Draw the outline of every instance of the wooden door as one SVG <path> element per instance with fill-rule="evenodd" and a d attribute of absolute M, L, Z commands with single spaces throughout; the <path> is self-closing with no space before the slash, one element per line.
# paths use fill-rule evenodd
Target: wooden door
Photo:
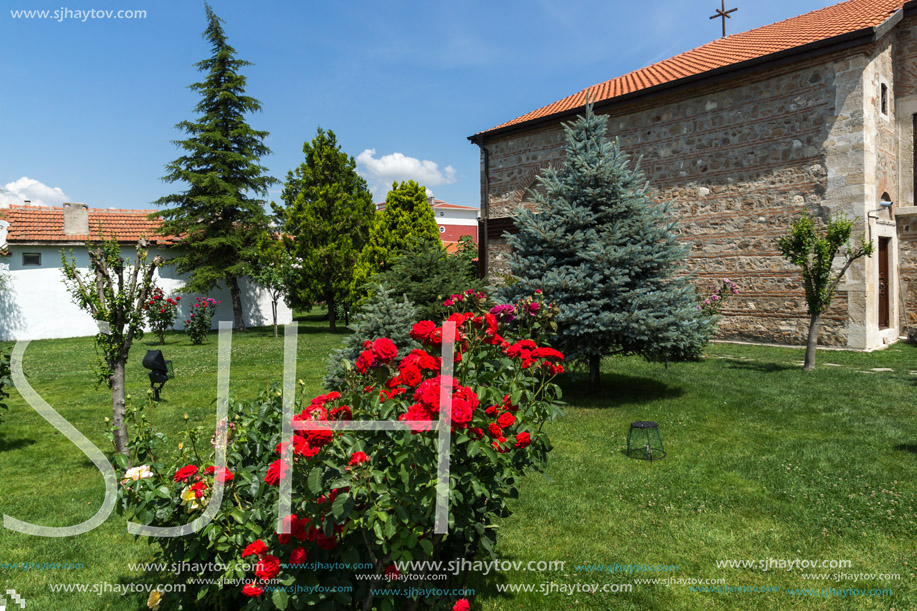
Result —
<path fill-rule="evenodd" d="M 878 320 L 880 329 L 885 329 L 889 327 L 890 316 L 889 283 L 889 252 L 890 238 L 886 237 L 879 237 L 878 246 L 878 266 L 879 270 L 878 287 Z"/>

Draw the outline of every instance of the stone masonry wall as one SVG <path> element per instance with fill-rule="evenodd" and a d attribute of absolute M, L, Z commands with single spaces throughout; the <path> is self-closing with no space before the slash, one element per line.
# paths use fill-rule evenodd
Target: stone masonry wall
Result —
<path fill-rule="evenodd" d="M 760 74 L 612 109 L 609 114 L 609 137 L 619 137 L 623 151 L 642 158 L 641 165 L 656 193 L 656 201 L 672 201 L 672 211 L 681 218 L 679 238 L 689 249 L 688 271 L 701 286 L 725 276 L 737 282 L 742 293 L 728 303 L 721 326 L 721 337 L 796 344 L 804 341 L 808 323 L 800 273 L 780 256 L 775 241 L 806 207 L 820 214 L 850 210 L 862 217 L 862 145 L 863 107 L 860 80 L 866 61 L 860 49 L 775 69 Z M 564 135 L 559 124 L 486 140 L 489 157 L 488 218 L 511 217 L 519 205 L 530 206 L 527 192 L 544 166 L 562 166 Z M 820 342 L 829 345 L 848 345 L 849 290 L 864 291 L 853 281 L 845 284 L 824 318 Z M 503 239 L 490 239 L 489 272 L 497 276 L 507 272 L 508 247 Z M 840 164 L 830 175 L 829 158 Z"/>

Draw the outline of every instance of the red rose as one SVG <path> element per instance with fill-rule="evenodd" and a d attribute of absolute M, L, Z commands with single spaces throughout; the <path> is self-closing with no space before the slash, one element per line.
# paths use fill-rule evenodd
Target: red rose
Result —
<path fill-rule="evenodd" d="M 227 483 L 233 480 L 234 476 L 233 473 L 226 468 L 221 468 L 220 473 L 215 475 L 216 471 L 216 466 L 210 466 L 205 469 L 205 474 L 209 475 L 214 475 L 214 479 L 218 483 Z"/>
<path fill-rule="evenodd" d="M 422 374 L 419 368 L 415 365 L 408 365 L 401 371 L 400 378 L 403 385 L 410 387 L 416 387 L 422 380 Z"/>
<path fill-rule="evenodd" d="M 183 467 L 176 472 L 173 478 L 175 482 L 183 482 L 198 472 L 198 467 L 194 465 L 188 465 Z"/>
<path fill-rule="evenodd" d="M 247 584 L 243 587 L 242 592 L 246 597 L 253 598 L 258 597 L 265 591 L 257 586 L 253 583 Z"/>
<path fill-rule="evenodd" d="M 306 439 L 311 446 L 319 448 L 330 443 L 333 437 L 333 432 L 331 429 L 314 429 L 306 431 L 305 432 Z"/>
<path fill-rule="evenodd" d="M 493 422 L 489 425 L 488 429 L 491 435 L 492 436 L 498 438 L 502 436 L 502 429 L 497 422 Z"/>
<path fill-rule="evenodd" d="M 350 407 L 345 405 L 331 410 L 331 418 L 335 420 L 340 420 L 349 421 L 353 420 L 352 413 Z"/>
<path fill-rule="evenodd" d="M 258 562 L 255 573 L 257 577 L 265 581 L 272 579 L 279 573 L 280 567 L 279 559 L 275 556 L 266 553 Z"/>
<path fill-rule="evenodd" d="M 533 357 L 538 358 L 544 358 L 560 360 L 564 360 L 564 355 L 560 352 L 552 348 L 546 347 L 539 347 L 533 351 Z"/>
<path fill-rule="evenodd" d="M 203 493 L 206 489 L 206 485 L 204 481 L 199 481 L 195 483 L 189 488 L 194 492 L 196 498 L 200 500 L 203 496 Z"/>
<path fill-rule="evenodd" d="M 472 439 L 479 439 L 483 438 L 484 434 L 484 430 L 478 427 L 468 429 L 468 436 Z"/>
<path fill-rule="evenodd" d="M 374 357 L 372 352 L 368 350 L 364 350 L 360 354 L 355 363 L 355 366 L 359 373 L 364 374 L 374 363 Z"/>
<path fill-rule="evenodd" d="M 324 550 L 329 551 L 333 549 L 337 546 L 337 539 L 333 536 L 329 537 L 325 535 L 322 532 L 318 532 L 315 537 L 315 542 L 320 548 Z"/>
<path fill-rule="evenodd" d="M 377 359 L 384 363 L 388 363 L 397 357 L 397 348 L 391 340 L 383 337 L 375 340 L 372 345 L 372 353 Z"/>
<path fill-rule="evenodd" d="M 459 599 L 453 607 L 451 611 L 470 611 L 470 605 L 467 599 L 463 598 L 464 599 Z"/>
<path fill-rule="evenodd" d="M 516 448 L 524 448 L 530 445 L 530 434 L 527 432 L 523 432 L 517 434 L 515 438 L 515 444 L 514 444 Z"/>
<path fill-rule="evenodd" d="M 265 482 L 272 486 L 278 485 L 280 480 L 289 468 L 289 465 L 284 464 L 282 460 L 278 459 L 271 464 L 264 479 Z"/>
<path fill-rule="evenodd" d="M 397 580 L 403 576 L 394 563 L 384 568 L 384 573 L 386 577 L 390 580 Z"/>
<path fill-rule="evenodd" d="M 250 555 L 255 555 L 260 556 L 266 553 L 268 549 L 266 545 L 263 541 L 259 539 L 248 545 L 244 550 L 242 556 L 244 558 Z"/>
<path fill-rule="evenodd" d="M 307 555 L 305 549 L 302 547 L 296 547 L 291 553 L 290 557 L 289 564 L 296 565 L 303 564 L 307 559 Z"/>
<path fill-rule="evenodd" d="M 498 418 L 497 422 L 501 428 L 507 428 L 511 426 L 515 423 L 516 418 L 512 413 L 508 412 L 504 412 Z"/>
<path fill-rule="evenodd" d="M 431 321 L 425 320 L 414 324 L 409 335 L 414 339 L 420 342 L 426 342 L 430 334 L 436 329 L 436 325 Z"/>
<path fill-rule="evenodd" d="M 354 465 L 358 465 L 363 463 L 369 461 L 369 457 L 363 452 L 359 451 L 353 454 L 348 464 L 352 466 Z"/>

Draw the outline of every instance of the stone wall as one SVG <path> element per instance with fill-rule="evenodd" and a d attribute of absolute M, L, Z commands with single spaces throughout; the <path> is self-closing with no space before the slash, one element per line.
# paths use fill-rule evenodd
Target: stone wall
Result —
<path fill-rule="evenodd" d="M 806 207 L 822 216 L 842 211 L 864 218 L 863 129 L 864 119 L 861 76 L 871 49 L 862 48 L 612 109 L 609 115 L 609 137 L 619 137 L 623 151 L 639 157 L 658 201 L 672 201 L 672 211 L 681 218 L 679 237 L 691 251 L 687 270 L 701 286 L 725 276 L 737 282 L 742 294 L 728 303 L 721 327 L 722 337 L 784 343 L 804 342 L 808 321 L 799 272 L 780 256 L 775 241 Z M 489 219 L 509 216 L 532 199 L 528 193 L 542 167 L 563 165 L 564 133 L 558 124 L 486 140 L 489 157 Z M 850 305 L 864 303 L 863 271 L 851 270 L 851 280 L 845 283 L 825 318 L 820 342 L 830 345 L 849 345 Z M 489 272 L 498 276 L 507 272 L 505 240 L 490 240 Z"/>
<path fill-rule="evenodd" d="M 897 152 L 899 161 L 897 176 L 898 181 L 897 192 L 892 194 L 896 209 L 915 206 L 914 167 L 915 152 L 914 147 L 914 117 L 917 113 L 917 18 L 909 18 L 896 27 L 896 38 L 893 50 L 893 84 L 894 94 L 892 102 L 895 113 L 898 141 Z M 896 214 L 899 273 L 898 302 L 901 332 L 917 327 L 917 216 L 912 215 L 900 216 Z"/>

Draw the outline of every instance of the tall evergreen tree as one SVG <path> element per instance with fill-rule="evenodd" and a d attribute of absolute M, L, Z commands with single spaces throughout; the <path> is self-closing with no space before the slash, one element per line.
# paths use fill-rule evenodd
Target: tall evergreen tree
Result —
<path fill-rule="evenodd" d="M 296 307 L 308 307 L 321 300 L 328 306 L 330 331 L 336 331 L 336 306 L 348 297 L 353 279 L 354 267 L 367 239 L 375 211 L 365 180 L 357 174 L 355 160 L 340 149 L 333 131 L 324 132 L 320 127 L 314 140 L 303 145 L 305 160 L 298 168 L 288 173 L 282 196 L 286 208 L 275 210 L 287 235 L 287 247 L 298 267 L 294 271 L 289 293 L 292 305 Z"/>
<path fill-rule="evenodd" d="M 395 182 L 386 197 L 384 210 L 376 214 L 369 235 L 369 240 L 361 254 L 356 267 L 353 289 L 357 298 L 366 297 L 367 291 L 366 284 L 373 275 L 390 268 L 401 251 L 408 249 L 417 241 L 440 241 L 438 226 L 432 209 L 427 200 L 425 187 L 412 180 L 399 183 Z"/>
<path fill-rule="evenodd" d="M 631 168 L 626 154 L 621 152 L 617 143 L 606 140 L 606 118 L 595 115 L 588 104 L 585 115 L 566 125 L 566 165 L 559 171 L 549 168 L 538 178 L 543 191 L 535 194 L 536 212 L 521 210 L 515 221 L 520 233 L 507 239 L 514 251 L 510 256 L 510 270 L 517 281 L 505 287 L 503 297 L 514 299 L 540 290 L 558 306 L 556 345 L 572 358 L 588 362 L 592 389 L 600 388 L 600 364 L 603 354 L 638 354 L 650 360 L 675 360 L 695 357 L 713 331 L 713 320 L 699 311 L 693 286 L 678 274 L 686 250 L 677 243 L 667 205 L 655 205 L 648 194 L 645 176 L 637 164 Z"/>
<path fill-rule="evenodd" d="M 267 175 L 259 160 L 271 151 L 263 143 L 269 132 L 253 130 L 246 122 L 244 115 L 261 110 L 259 101 L 244 94 L 247 79 L 238 71 L 251 63 L 235 58 L 236 51 L 228 44 L 219 17 L 205 4 L 208 23 L 204 36 L 211 44 L 213 56 L 196 64 L 207 78 L 189 87 L 202 95 L 195 111 L 201 114 L 195 121 L 184 121 L 175 126 L 189 135 L 187 139 L 173 142 L 186 153 L 166 166 L 165 182 L 188 184 L 188 190 L 160 198 L 155 203 L 161 206 L 174 206 L 158 213 L 164 220 L 163 229 L 165 233 L 179 236 L 180 255 L 171 260 L 180 272 L 189 274 L 187 289 L 202 292 L 224 283 L 230 290 L 236 330 L 245 331 L 242 298 L 239 282 L 246 260 L 250 259 L 258 238 L 267 225 L 263 196 L 276 179 Z"/>

